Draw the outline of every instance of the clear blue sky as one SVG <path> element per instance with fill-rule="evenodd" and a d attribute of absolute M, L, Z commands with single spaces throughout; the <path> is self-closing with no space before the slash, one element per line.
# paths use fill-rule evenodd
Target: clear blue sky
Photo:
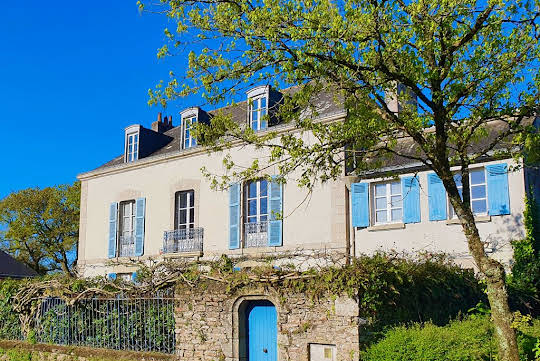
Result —
<path fill-rule="evenodd" d="M 173 65 L 172 60 L 157 60 L 156 51 L 164 41 L 162 29 L 166 26 L 167 19 L 163 15 L 139 14 L 135 0 L 124 0 L 83 2 L 62 0 L 50 2 L 39 0 L 16 0 L 3 3 L 0 15 L 0 39 L 2 46 L 0 53 L 0 154 L 1 159 L 0 184 L 0 199 L 15 190 L 36 186 L 42 187 L 73 182 L 79 173 L 90 170 L 122 153 L 124 127 L 136 123 L 149 127 L 160 108 L 147 106 L 147 91 L 161 79 L 166 79 L 169 70 Z M 178 114 L 179 107 L 194 105 L 185 103 L 167 109 L 167 113 Z M 175 72 L 182 70 L 181 59 L 177 58 L 174 65 Z"/>

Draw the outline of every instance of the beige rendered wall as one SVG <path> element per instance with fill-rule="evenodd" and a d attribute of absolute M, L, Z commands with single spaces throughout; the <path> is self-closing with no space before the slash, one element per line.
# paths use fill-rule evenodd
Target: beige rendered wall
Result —
<path fill-rule="evenodd" d="M 331 249 L 345 251 L 346 216 L 342 209 L 331 208 L 332 204 L 345 203 L 345 185 L 339 182 L 320 185 L 309 196 L 306 190 L 298 187 L 292 178 L 284 185 L 283 192 L 284 219 L 283 224 L 283 247 L 228 250 L 229 195 L 227 191 L 216 191 L 211 189 L 209 181 L 202 176 L 201 169 L 203 165 L 210 173 L 223 174 L 223 153 L 209 154 L 199 149 L 185 151 L 177 156 L 146 162 L 137 162 L 104 172 L 91 172 L 81 176 L 83 193 L 81 207 L 85 211 L 81 213 L 79 263 L 85 276 L 104 275 L 109 272 L 129 272 L 134 270 L 128 259 L 107 259 L 109 229 L 108 220 L 110 203 L 146 197 L 145 239 L 143 260 L 160 257 L 164 231 L 174 229 L 174 196 L 177 191 L 195 189 L 195 226 L 204 227 L 204 258 L 211 258 L 226 254 L 236 255 L 280 251 L 290 251 L 310 249 Z M 233 159 L 237 164 L 248 165 L 255 158 L 264 159 L 264 153 L 248 147 L 231 150 Z"/>
<path fill-rule="evenodd" d="M 400 252 L 414 253 L 419 252 L 443 252 L 453 255 L 458 262 L 467 267 L 474 266 L 471 258 L 468 253 L 467 243 L 460 224 L 444 221 L 429 221 L 427 178 L 428 171 L 418 173 L 420 185 L 421 223 L 405 224 L 401 229 L 385 229 L 381 227 L 356 228 L 354 234 L 354 242 L 356 254 L 371 254 L 378 251 L 385 251 L 394 250 Z M 488 249 L 494 248 L 494 252 L 489 252 L 493 257 L 508 263 L 512 256 L 511 241 L 524 237 L 523 219 L 524 199 L 524 178 L 522 169 L 508 173 L 511 215 L 484 217 L 479 217 L 477 225 L 483 240 L 487 243 Z M 516 164 L 511 160 L 488 162 L 473 167 L 504 162 L 510 166 Z M 370 181 L 379 181 L 382 179 L 374 179 Z M 400 177 L 413 175 L 406 174 Z"/>

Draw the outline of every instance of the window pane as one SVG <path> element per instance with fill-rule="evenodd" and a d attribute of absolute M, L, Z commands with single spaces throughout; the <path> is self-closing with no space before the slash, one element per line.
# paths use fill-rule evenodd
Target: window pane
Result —
<path fill-rule="evenodd" d="M 248 223 L 256 223 L 257 221 L 256 217 L 249 217 L 248 219 Z"/>
<path fill-rule="evenodd" d="M 134 137 L 134 142 L 137 143 L 138 141 L 138 134 L 135 134 Z"/>
<path fill-rule="evenodd" d="M 485 198 L 486 196 L 486 192 L 485 185 L 481 185 L 477 186 L 472 186 L 471 189 L 471 198 L 476 199 L 481 198 Z"/>
<path fill-rule="evenodd" d="M 187 210 L 183 209 L 184 210 L 180 210 L 179 215 L 179 223 L 181 224 L 185 224 L 187 220 Z"/>
<path fill-rule="evenodd" d="M 403 204 L 402 196 L 400 195 L 398 196 L 392 196 L 391 199 L 391 207 L 394 208 L 402 208 L 402 202 Z"/>
<path fill-rule="evenodd" d="M 257 121 L 253 121 L 252 124 L 252 130 L 258 130 L 258 123 Z"/>
<path fill-rule="evenodd" d="M 267 198 L 265 197 L 260 199 L 260 213 L 261 215 L 269 213 L 267 211 Z"/>
<path fill-rule="evenodd" d="M 391 183 L 391 194 L 395 195 L 396 194 L 401 194 L 401 186 L 399 182 L 395 182 Z"/>
<path fill-rule="evenodd" d="M 255 199 L 248 201 L 248 214 L 251 215 L 256 215 L 257 213 L 257 200 Z"/>
<path fill-rule="evenodd" d="M 266 97 L 262 97 L 261 99 L 260 97 L 260 108 L 266 108 Z"/>
<path fill-rule="evenodd" d="M 486 213 L 487 209 L 486 204 L 486 200 L 476 200 L 472 201 L 472 207 L 473 213 L 477 214 L 478 213 Z"/>
<path fill-rule="evenodd" d="M 382 211 L 377 211 L 376 214 L 376 222 L 380 223 L 387 222 L 387 215 L 386 210 Z"/>
<path fill-rule="evenodd" d="M 128 145 L 131 145 L 133 142 L 133 137 L 132 136 L 128 136 Z"/>
<path fill-rule="evenodd" d="M 267 129 L 267 121 L 265 120 L 261 120 L 261 125 L 260 129 L 262 130 Z"/>
<path fill-rule="evenodd" d="M 248 197 L 251 198 L 255 198 L 257 195 L 257 182 L 250 182 L 248 185 Z"/>
<path fill-rule="evenodd" d="M 457 187 L 462 187 L 462 178 L 460 174 L 456 174 L 455 176 L 454 174 L 454 179 Z"/>
<path fill-rule="evenodd" d="M 475 170 L 470 172 L 471 185 L 472 184 L 478 184 L 485 183 L 485 174 L 483 169 L 478 169 L 480 170 Z"/>
<path fill-rule="evenodd" d="M 180 195 L 180 200 L 179 204 L 181 208 L 186 208 L 187 206 L 187 193 L 185 192 L 181 192 Z"/>
<path fill-rule="evenodd" d="M 257 121 L 258 119 L 258 112 L 256 111 L 252 111 L 252 121 Z"/>
<path fill-rule="evenodd" d="M 376 196 L 385 196 L 386 194 L 386 184 L 377 184 L 375 187 L 375 192 Z"/>
<path fill-rule="evenodd" d="M 260 196 L 265 196 L 267 195 L 268 185 L 266 180 L 261 180 L 260 183 Z"/>
<path fill-rule="evenodd" d="M 376 198 L 376 209 L 386 209 L 387 202 L 386 198 Z"/>
<path fill-rule="evenodd" d="M 190 198 L 190 204 L 188 204 L 192 207 L 194 207 L 194 191 L 190 191 L 192 192 L 189 192 Z"/>
<path fill-rule="evenodd" d="M 260 217 L 260 221 L 262 222 L 266 222 L 267 221 L 267 217 L 268 216 L 264 215 Z"/>
<path fill-rule="evenodd" d="M 402 220 L 402 210 L 400 207 L 399 209 L 395 209 L 391 210 L 392 221 L 398 221 Z"/>
<path fill-rule="evenodd" d="M 191 208 L 189 211 L 189 221 L 192 222 L 194 221 L 194 208 Z"/>

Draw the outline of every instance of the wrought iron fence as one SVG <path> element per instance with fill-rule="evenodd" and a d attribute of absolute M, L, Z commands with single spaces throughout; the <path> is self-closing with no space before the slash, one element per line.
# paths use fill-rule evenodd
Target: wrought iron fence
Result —
<path fill-rule="evenodd" d="M 58 298 L 48 298 L 42 301 L 35 323 L 35 334 L 37 342 L 64 345 L 83 346 L 135 351 L 146 351 L 168 353 L 174 353 L 175 345 L 174 299 L 162 297 L 134 299 L 120 297 L 111 299 L 89 299 L 80 301 L 73 306 Z"/>
<path fill-rule="evenodd" d="M 186 229 L 179 229 L 171 231 L 165 231 L 164 234 L 163 246 L 162 253 L 168 253 L 193 252 L 199 252 L 203 250 L 203 228 L 190 228 Z"/>
<path fill-rule="evenodd" d="M 125 257 L 134 256 L 135 254 L 135 237 L 132 235 L 125 235 L 119 237 L 119 256 L 121 257 Z"/>
<path fill-rule="evenodd" d="M 264 221 L 262 222 L 255 222 L 245 223 L 244 228 L 245 236 L 244 241 L 245 239 L 245 247 L 266 247 L 268 244 L 268 221 Z"/>

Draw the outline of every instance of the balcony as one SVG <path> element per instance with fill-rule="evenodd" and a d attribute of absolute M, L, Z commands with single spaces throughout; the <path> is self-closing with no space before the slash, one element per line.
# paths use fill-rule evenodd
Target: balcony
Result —
<path fill-rule="evenodd" d="M 135 237 L 132 235 L 121 235 L 120 237 L 119 235 L 118 250 L 118 256 L 121 257 L 131 257 L 135 256 Z"/>
<path fill-rule="evenodd" d="M 163 254 L 183 253 L 189 253 L 202 252 L 203 248 L 203 228 L 189 228 L 187 229 L 180 229 L 164 232 L 163 246 L 162 251 Z"/>
<path fill-rule="evenodd" d="M 244 245 L 246 248 L 263 247 L 268 247 L 268 221 L 264 221 L 262 222 L 252 222 L 244 224 Z"/>

